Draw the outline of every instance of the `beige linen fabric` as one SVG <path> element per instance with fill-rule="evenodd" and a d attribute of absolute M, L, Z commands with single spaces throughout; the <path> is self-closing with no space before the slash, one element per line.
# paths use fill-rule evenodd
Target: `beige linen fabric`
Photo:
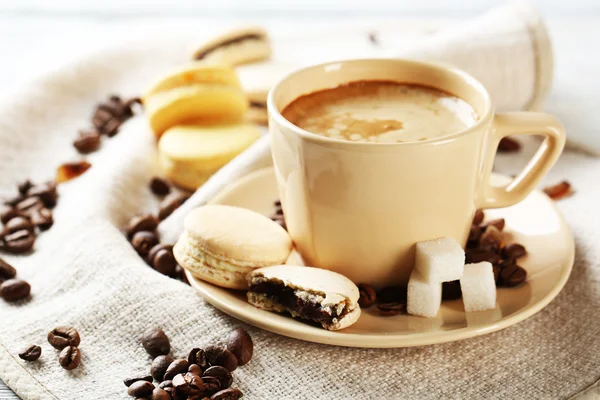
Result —
<path fill-rule="evenodd" d="M 290 339 L 244 325 L 208 305 L 190 287 L 152 271 L 135 253 L 119 230 L 133 214 L 155 210 L 157 205 L 146 184 L 157 173 L 154 140 L 143 117 L 128 121 L 115 138 L 103 141 L 102 149 L 88 158 L 93 166 L 83 177 L 59 186 L 60 200 L 55 212 L 55 227 L 40 236 L 33 254 L 22 257 L 6 257 L 31 284 L 33 297 L 25 303 L 8 304 L 0 301 L 0 377 L 24 399 L 105 400 L 128 398 L 121 379 L 148 372 L 150 361 L 140 344 L 141 333 L 150 326 L 161 326 L 172 340 L 172 353 L 181 357 L 190 348 L 216 342 L 236 326 L 243 325 L 253 337 L 256 348 L 252 362 L 236 371 L 234 381 L 248 399 L 326 398 L 331 399 L 375 399 L 498 398 L 503 399 L 564 398 L 574 395 L 597 381 L 600 369 L 600 324 L 596 323 L 600 304 L 600 214 L 596 211 L 600 200 L 600 188 L 596 184 L 600 160 L 566 152 L 547 180 L 570 179 L 578 193 L 558 203 L 575 235 L 577 243 L 577 260 L 571 279 L 556 300 L 537 315 L 505 331 L 454 343 L 406 349 L 367 350 L 320 345 Z M 0 194 L 11 194 L 16 182 L 29 176 L 39 181 L 51 177 L 57 164 L 78 157 L 70 144 L 78 129 L 85 127 L 95 102 L 113 91 L 131 96 L 139 93 L 156 73 L 187 58 L 191 35 L 177 34 L 133 45 L 126 44 L 88 59 L 33 83 L 0 109 Z M 190 205 L 203 203 L 229 181 L 269 162 L 268 141 L 262 139 L 248 152 L 223 169 L 190 200 Z M 58 324 L 74 325 L 81 333 L 82 366 L 67 372 L 57 365 L 57 352 L 46 343 L 46 332 Z M 26 363 L 15 355 L 27 343 L 39 343 L 44 350 L 40 362 Z M 160 228 L 165 237 L 178 235 L 183 208 Z M 501 172 L 510 173 L 519 165 L 513 156 L 502 156 L 499 163 Z"/>

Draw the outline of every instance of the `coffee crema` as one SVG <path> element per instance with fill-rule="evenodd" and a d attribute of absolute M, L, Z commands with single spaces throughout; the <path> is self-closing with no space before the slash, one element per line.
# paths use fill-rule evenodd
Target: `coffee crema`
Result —
<path fill-rule="evenodd" d="M 301 96 L 284 108 L 282 115 L 293 124 L 312 133 L 332 138 L 360 142 L 376 142 L 389 143 L 421 141 L 445 136 L 464 130 L 478 121 L 478 115 L 470 104 L 456 96 L 431 87 L 387 81 L 356 81 L 333 88 L 319 91 Z"/>

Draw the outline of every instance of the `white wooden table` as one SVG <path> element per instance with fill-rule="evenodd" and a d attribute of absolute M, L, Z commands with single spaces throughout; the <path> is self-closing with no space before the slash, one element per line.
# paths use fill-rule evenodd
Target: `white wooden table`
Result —
<path fill-rule="evenodd" d="M 215 25 L 234 22 L 250 22 L 269 25 L 276 24 L 296 24 L 306 26 L 334 20 L 370 21 L 374 23 L 412 16 L 421 19 L 465 19 L 503 2 L 495 0 L 467 0 L 459 2 L 448 2 L 444 0 L 423 0 L 419 2 L 375 0 L 346 0 L 342 9 L 336 0 L 296 0 L 285 2 L 270 0 L 209 2 L 153 0 L 108 0 L 90 3 L 71 0 L 57 0 L 50 2 L 31 0 L 0 0 L 0 53 L 3 61 L 0 65 L 0 94 L 9 98 L 19 87 L 46 70 L 57 67 L 80 55 L 106 45 L 106 38 L 118 35 L 128 36 L 131 32 L 158 24 L 173 24 L 181 21 Z M 600 101 L 598 95 L 600 88 L 600 9 L 595 0 L 549 0 L 538 4 L 547 19 L 554 45 L 556 62 L 555 85 L 545 109 L 559 116 L 569 132 L 586 132 L 598 134 Z M 17 398 L 0 380 L 0 400 Z"/>

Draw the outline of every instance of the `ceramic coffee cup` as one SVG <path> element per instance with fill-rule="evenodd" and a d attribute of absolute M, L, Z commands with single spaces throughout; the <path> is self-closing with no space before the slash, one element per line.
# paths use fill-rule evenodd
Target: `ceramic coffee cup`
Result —
<path fill-rule="evenodd" d="M 466 243 L 472 218 L 477 208 L 496 208 L 510 206 L 522 200 L 532 191 L 558 158 L 564 146 L 565 136 L 563 128 L 556 118 L 545 113 L 523 112 L 496 114 L 488 92 L 475 78 L 460 70 L 441 64 L 395 59 L 367 59 L 328 63 L 299 70 L 287 76 L 272 89 L 268 99 L 269 122 L 275 171 L 288 230 L 306 264 L 339 272 L 358 283 L 368 283 L 378 286 L 406 282 L 414 264 L 415 242 L 449 236 L 462 244 Z M 303 130 L 285 119 L 280 112 L 299 96 L 359 80 L 381 80 L 429 86 L 451 93 L 470 103 L 480 117 L 475 124 L 462 131 L 438 138 L 415 142 L 390 143 L 354 142 L 325 137 Z M 499 187 L 491 186 L 489 181 L 496 150 L 501 139 L 514 133 L 545 136 L 540 148 L 521 173 L 506 185 Z"/>

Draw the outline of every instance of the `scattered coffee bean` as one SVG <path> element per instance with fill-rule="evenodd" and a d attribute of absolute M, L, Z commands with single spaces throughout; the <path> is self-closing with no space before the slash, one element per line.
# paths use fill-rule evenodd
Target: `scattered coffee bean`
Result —
<path fill-rule="evenodd" d="M 106 135 L 109 137 L 113 137 L 118 133 L 119 129 L 123 122 L 122 120 L 116 117 L 113 117 L 106 122 L 102 128 L 101 133 Z"/>
<path fill-rule="evenodd" d="M 135 397 L 146 397 L 152 395 L 153 391 L 155 387 L 153 383 L 143 380 L 142 381 L 138 381 L 131 384 L 128 388 L 128 395 Z"/>
<path fill-rule="evenodd" d="M 19 213 L 15 207 L 4 204 L 0 204 L 0 221 L 4 224 L 8 223 L 7 222 L 13 218 L 18 217 Z"/>
<path fill-rule="evenodd" d="M 185 273 L 185 270 L 179 265 L 177 265 L 175 269 L 175 272 L 173 276 L 174 277 L 179 280 L 188 285 L 190 285 L 190 284 Z"/>
<path fill-rule="evenodd" d="M 406 312 L 406 304 L 399 302 L 394 302 L 392 303 L 381 303 L 376 306 L 376 308 L 380 315 L 385 316 L 392 316 L 400 314 Z"/>
<path fill-rule="evenodd" d="M 21 300 L 28 297 L 30 294 L 31 288 L 29 284 L 25 281 L 18 279 L 13 278 L 5 281 L 0 284 L 0 295 L 4 300 L 9 302 Z"/>
<path fill-rule="evenodd" d="M 172 400 L 171 396 L 168 392 L 161 388 L 155 388 L 152 393 L 152 400 Z"/>
<path fill-rule="evenodd" d="M 480 248 L 490 250 L 490 251 L 497 252 L 502 246 L 503 235 L 499 229 L 497 229 L 495 225 L 489 225 L 485 230 L 480 239 L 479 244 Z"/>
<path fill-rule="evenodd" d="M 210 397 L 210 400 L 237 400 L 244 396 L 243 395 L 243 394 L 239 389 L 235 388 L 229 388 L 220 391 L 214 394 Z"/>
<path fill-rule="evenodd" d="M 228 350 L 224 348 L 212 345 L 205 348 L 205 352 L 206 358 L 208 362 L 211 366 L 222 366 L 226 368 L 232 372 L 236 369 L 238 365 L 238 361 L 235 355 Z"/>
<path fill-rule="evenodd" d="M 43 208 L 44 204 L 40 198 L 36 196 L 32 196 L 34 197 L 29 197 L 24 200 L 20 202 L 16 205 L 16 209 L 21 213 L 29 216 L 31 212 L 37 211 Z"/>
<path fill-rule="evenodd" d="M 91 166 L 90 162 L 84 161 L 78 161 L 76 162 L 64 163 L 57 168 L 56 178 L 56 182 L 61 183 L 74 179 L 80 176 L 86 172 Z"/>
<path fill-rule="evenodd" d="M 216 378 L 219 382 L 222 389 L 230 387 L 233 381 L 232 373 L 226 368 L 221 366 L 213 366 L 204 371 L 202 377 L 212 377 Z"/>
<path fill-rule="evenodd" d="M 155 257 L 159 251 L 164 249 L 169 251 L 172 253 L 173 246 L 171 245 L 166 244 L 162 243 L 160 243 L 151 248 L 146 258 L 147 263 L 152 267 L 153 263 Z"/>
<path fill-rule="evenodd" d="M 23 195 L 19 194 L 15 196 L 4 200 L 4 204 L 10 206 L 14 207 L 15 206 L 20 202 L 24 200 L 25 198 Z"/>
<path fill-rule="evenodd" d="M 213 394 L 221 390 L 221 386 L 220 382 L 217 378 L 210 376 L 203 376 L 202 379 L 204 384 L 205 390 L 204 394 L 208 396 Z"/>
<path fill-rule="evenodd" d="M 79 366 L 81 361 L 81 357 L 80 350 L 76 347 L 71 346 L 67 346 L 60 351 L 59 358 L 59 363 L 64 369 L 69 370 L 75 369 Z"/>
<path fill-rule="evenodd" d="M 103 129 L 107 122 L 113 118 L 112 114 L 104 109 L 98 107 L 93 114 L 91 122 L 94 128 L 98 130 L 100 133 L 104 133 Z"/>
<path fill-rule="evenodd" d="M 502 266 L 498 264 L 494 264 L 492 265 L 495 282 L 497 287 L 501 286 L 500 274 L 502 270 Z"/>
<path fill-rule="evenodd" d="M 22 230 L 6 235 L 3 242 L 2 246 L 0 246 L 0 249 L 4 250 L 10 253 L 17 254 L 21 254 L 30 251 L 33 247 L 35 243 L 35 237 L 33 233 L 28 230 Z"/>
<path fill-rule="evenodd" d="M 499 231 L 503 231 L 505 226 L 505 219 L 503 218 L 499 218 L 501 219 L 495 219 L 488 222 L 482 227 L 484 230 L 485 231 L 489 226 L 493 226 Z"/>
<path fill-rule="evenodd" d="M 172 380 L 164 380 L 166 381 L 162 381 L 159 385 L 160 388 L 164 389 L 173 388 Z"/>
<path fill-rule="evenodd" d="M 185 359 L 176 359 L 170 364 L 164 374 L 163 380 L 172 380 L 176 374 L 185 374 L 188 370 L 189 366 L 189 362 Z"/>
<path fill-rule="evenodd" d="M 16 269 L 11 265 L 4 260 L 4 259 L 0 258 L 0 279 L 5 280 L 14 278 L 16 275 Z"/>
<path fill-rule="evenodd" d="M 368 35 L 368 39 L 371 44 L 378 47 L 380 45 L 379 40 L 376 33 L 374 32 L 370 32 Z"/>
<path fill-rule="evenodd" d="M 33 344 L 28 346 L 28 347 L 18 354 L 20 358 L 26 361 L 35 361 L 39 359 L 41 355 L 42 351 L 41 347 Z"/>
<path fill-rule="evenodd" d="M 505 259 L 510 259 L 515 260 L 524 256 L 528 253 L 527 252 L 524 246 L 520 244 L 516 243 L 514 243 L 504 247 L 502 250 L 502 257 Z"/>
<path fill-rule="evenodd" d="M 26 196 L 29 190 L 33 187 L 33 183 L 28 179 L 26 179 L 26 180 L 17 184 L 17 188 L 19 193 L 24 196 Z"/>
<path fill-rule="evenodd" d="M 199 366 L 202 370 L 206 370 L 207 369 L 209 365 L 207 359 L 206 360 L 206 355 L 204 350 L 200 348 L 193 348 L 190 352 L 188 356 L 188 362 L 191 364 L 195 364 Z"/>
<path fill-rule="evenodd" d="M 190 196 L 186 194 L 180 193 L 171 193 L 160 203 L 158 216 L 160 220 L 164 220 L 169 216 L 187 200 Z"/>
<path fill-rule="evenodd" d="M 153 193 L 158 196 L 164 196 L 169 194 L 171 190 L 171 188 L 169 184 L 166 180 L 163 179 L 158 177 L 153 177 L 150 183 L 150 188 Z"/>
<path fill-rule="evenodd" d="M 462 298 L 462 293 L 460 285 L 460 281 L 456 280 L 457 281 L 443 282 L 442 285 L 442 300 L 454 300 Z"/>
<path fill-rule="evenodd" d="M 484 219 L 485 215 L 483 211 L 479 209 L 477 209 L 473 218 L 472 224 L 474 225 L 478 225 L 482 223 Z"/>
<path fill-rule="evenodd" d="M 157 218 L 151 214 L 144 214 L 133 217 L 129 222 L 127 226 L 126 232 L 128 237 L 130 238 L 136 233 L 142 231 L 155 231 L 157 227 L 159 222 Z"/>
<path fill-rule="evenodd" d="M 493 264 L 497 264 L 500 260 L 500 256 L 493 251 L 485 248 L 477 248 L 473 249 L 466 250 L 466 263 L 468 264 L 473 263 L 477 263 L 487 261 Z"/>
<path fill-rule="evenodd" d="M 510 287 L 514 287 L 519 285 L 526 280 L 527 274 L 525 270 L 521 267 L 515 264 L 509 264 L 501 270 L 500 275 L 501 282 L 503 286 Z"/>
<path fill-rule="evenodd" d="M 194 373 L 198 375 L 202 375 L 203 371 L 201 367 L 196 364 L 190 364 L 187 372 Z"/>
<path fill-rule="evenodd" d="M 172 250 L 160 249 L 154 257 L 152 263 L 152 267 L 157 271 L 164 275 L 170 276 L 174 274 L 177 263 L 174 257 Z"/>
<path fill-rule="evenodd" d="M 143 333 L 142 340 L 142 344 L 145 349 L 152 358 L 154 358 L 160 355 L 165 355 L 169 353 L 170 349 L 170 344 L 169 340 L 167 336 L 162 329 L 158 328 L 150 328 Z"/>
<path fill-rule="evenodd" d="M 156 381 L 160 382 L 164 380 L 165 373 L 170 365 L 174 360 L 174 358 L 168 354 L 166 355 L 160 355 L 154 358 L 152 362 L 150 372 L 152 376 Z"/>
<path fill-rule="evenodd" d="M 147 231 L 141 231 L 134 234 L 131 240 L 132 245 L 138 254 L 142 257 L 146 257 L 151 248 L 158 244 L 158 238 L 155 232 Z"/>
<path fill-rule="evenodd" d="M 478 225 L 471 225 L 468 238 L 467 247 L 469 248 L 473 248 L 477 246 L 481 237 L 482 233 L 482 228 Z"/>
<path fill-rule="evenodd" d="M 379 303 L 394 303 L 398 302 L 405 303 L 407 299 L 407 286 L 403 285 L 395 285 L 382 288 L 377 294 L 377 299 Z"/>
<path fill-rule="evenodd" d="M 45 208 L 43 208 L 38 211 L 31 213 L 31 220 L 32 224 L 39 228 L 42 231 L 49 229 L 54 223 L 52 211 Z"/>
<path fill-rule="evenodd" d="M 80 336 L 78 332 L 75 328 L 68 326 L 58 326 L 52 330 L 48 333 L 47 338 L 48 342 L 55 348 L 59 350 L 63 349 L 68 346 L 77 347 L 80 343 Z"/>
<path fill-rule="evenodd" d="M 236 358 L 237 362 L 237 366 L 242 366 L 248 363 L 251 359 L 253 355 L 253 342 L 251 337 L 244 329 L 240 327 L 231 332 L 228 338 L 227 342 L 226 347 Z"/>
<path fill-rule="evenodd" d="M 33 233 L 34 227 L 31 221 L 27 218 L 20 216 L 16 216 L 18 217 L 13 218 L 5 224 L 5 233 L 13 233 L 22 230 L 27 230 Z"/>
<path fill-rule="evenodd" d="M 83 130 L 79 132 L 79 137 L 73 141 L 73 145 L 79 153 L 84 154 L 88 154 L 96 151 L 99 149 L 101 142 L 101 138 L 99 133 L 95 130 Z"/>
<path fill-rule="evenodd" d="M 143 381 L 152 382 L 153 378 L 152 376 L 148 375 L 147 376 L 137 377 L 125 379 L 123 382 L 128 388 L 130 386 L 134 383 L 138 381 Z"/>
<path fill-rule="evenodd" d="M 377 294 L 375 290 L 371 285 L 365 284 L 359 284 L 358 287 L 360 296 L 358 302 L 359 306 L 362 308 L 368 308 L 375 304 L 377 300 Z"/>
<path fill-rule="evenodd" d="M 571 185 L 568 181 L 563 181 L 557 184 L 543 188 L 544 193 L 554 200 L 559 200 L 568 196 L 572 194 L 573 192 Z"/>
<path fill-rule="evenodd" d="M 43 203 L 45 207 L 49 208 L 53 208 L 57 204 L 58 196 L 57 188 L 55 182 L 50 181 L 50 182 L 43 183 L 35 185 L 29 189 L 27 196 L 38 196 Z"/>
<path fill-rule="evenodd" d="M 204 385 L 201 377 L 197 375 L 189 372 L 185 374 L 180 374 L 176 375 L 173 379 L 173 385 L 175 389 L 175 392 L 178 397 L 189 396 L 193 396 L 201 394 L 204 392 Z"/>
<path fill-rule="evenodd" d="M 506 153 L 511 152 L 516 152 L 520 150 L 521 146 L 521 144 L 516 140 L 509 137 L 505 137 L 500 140 L 498 147 L 498 152 Z"/>

